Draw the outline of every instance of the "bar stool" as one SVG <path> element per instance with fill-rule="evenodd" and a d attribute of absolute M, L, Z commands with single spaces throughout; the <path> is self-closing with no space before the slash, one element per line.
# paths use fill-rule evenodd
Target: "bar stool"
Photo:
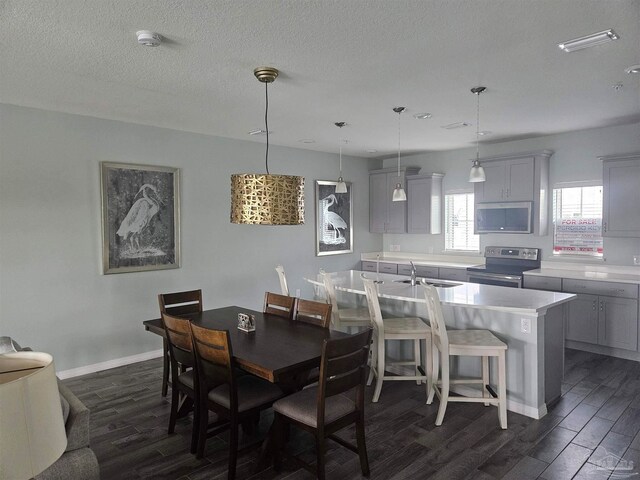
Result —
<path fill-rule="evenodd" d="M 280 283 L 282 295 L 287 296 L 289 296 L 289 291 L 284 269 L 282 265 L 276 265 L 275 269 L 278 275 Z"/>
<path fill-rule="evenodd" d="M 332 305 L 332 321 L 334 328 L 338 329 L 342 327 L 346 328 L 353 327 L 369 327 L 371 323 L 371 318 L 369 309 L 365 307 L 347 308 L 339 308 L 334 283 L 327 273 L 321 271 L 320 274 L 323 280 L 327 302 Z"/>
<path fill-rule="evenodd" d="M 424 285 L 427 310 L 431 325 L 433 348 L 433 389 L 428 396 L 427 403 L 432 404 L 434 393 L 438 395 L 440 403 L 435 425 L 440 426 L 443 420 L 448 402 L 472 402 L 496 405 L 498 407 L 500 427 L 507 430 L 506 395 L 506 364 L 505 360 L 507 345 L 487 330 L 452 330 L 447 332 L 442 311 L 441 305 L 437 291 L 433 286 Z M 451 380 L 449 373 L 449 356 L 477 356 L 482 357 L 482 379 L 461 379 Z M 450 384 L 482 384 L 482 397 L 449 397 Z M 497 398 L 489 395 L 489 357 L 498 357 L 498 393 Z M 438 381 L 439 361 L 441 365 L 441 380 Z"/>
<path fill-rule="evenodd" d="M 372 279 L 368 279 L 362 274 L 368 305 L 374 330 L 372 351 L 371 368 L 367 385 L 371 384 L 375 375 L 377 379 L 372 402 L 378 402 L 384 380 L 415 380 L 419 385 L 422 380 L 426 385 L 426 393 L 427 399 L 432 393 L 431 380 L 433 376 L 432 371 L 432 359 L 428 351 L 431 347 L 431 328 L 421 319 L 416 317 L 382 318 L 378 297 L 378 291 L 377 286 Z M 385 340 L 414 340 L 414 360 L 408 361 L 386 362 Z M 416 371 L 416 375 L 385 375 L 385 365 L 413 365 Z M 421 364 L 420 343 L 421 339 L 425 341 L 427 372 L 420 372 Z"/>

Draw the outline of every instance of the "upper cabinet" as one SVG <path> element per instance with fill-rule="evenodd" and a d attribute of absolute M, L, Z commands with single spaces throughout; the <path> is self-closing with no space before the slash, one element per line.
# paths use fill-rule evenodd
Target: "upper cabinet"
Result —
<path fill-rule="evenodd" d="M 549 160 L 553 152 L 549 150 L 537 151 L 479 159 L 485 171 L 486 181 L 474 183 L 474 204 L 497 202 L 515 202 L 528 201 L 532 202 L 533 230 L 534 235 L 546 235 L 548 230 L 549 174 Z"/>
<path fill-rule="evenodd" d="M 640 237 L 640 178 L 640 152 L 629 154 L 600 157 L 603 161 L 603 236 L 614 237 Z"/>
<path fill-rule="evenodd" d="M 408 211 L 407 220 L 407 233 L 434 234 L 441 234 L 442 188 L 442 184 L 443 174 L 433 173 L 434 174 L 416 175 L 406 177 L 407 183 L 407 207 Z"/>
<path fill-rule="evenodd" d="M 407 201 L 397 202 L 392 201 L 393 192 L 397 183 L 399 183 L 407 190 L 406 179 L 407 175 L 415 175 L 420 171 L 420 167 L 403 167 L 400 171 L 400 178 L 396 168 L 390 168 L 370 171 L 369 201 L 370 217 L 370 232 L 375 233 L 406 233 L 407 229 Z"/>

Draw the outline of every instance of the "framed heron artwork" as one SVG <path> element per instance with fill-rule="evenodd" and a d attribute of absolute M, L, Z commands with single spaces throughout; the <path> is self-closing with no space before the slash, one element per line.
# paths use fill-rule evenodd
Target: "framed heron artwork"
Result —
<path fill-rule="evenodd" d="M 103 245 L 103 273 L 108 274 L 179 268 L 180 264 L 180 231 L 179 198 L 180 172 L 178 168 L 169 167 L 101 162 L 102 241 Z"/>
<path fill-rule="evenodd" d="M 353 244 L 352 187 L 350 182 L 346 182 L 347 188 L 347 193 L 335 193 L 337 182 L 331 181 L 317 180 L 315 184 L 316 224 L 316 256 L 353 253 Z"/>

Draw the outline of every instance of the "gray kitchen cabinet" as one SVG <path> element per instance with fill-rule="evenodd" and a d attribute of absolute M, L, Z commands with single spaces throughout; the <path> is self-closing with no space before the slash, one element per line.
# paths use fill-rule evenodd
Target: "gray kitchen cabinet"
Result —
<path fill-rule="evenodd" d="M 566 332 L 567 339 L 610 347 L 629 350 L 637 350 L 638 344 L 638 285 L 632 284 L 572 279 L 564 278 L 562 282 L 564 292 L 577 293 L 578 297 L 568 304 L 568 316 Z"/>
<path fill-rule="evenodd" d="M 576 298 L 568 303 L 568 312 L 566 330 L 566 340 L 572 340 L 594 344 L 598 344 L 599 337 L 598 332 L 599 323 L 598 316 L 598 295 L 579 294 Z"/>
<path fill-rule="evenodd" d="M 420 167 L 402 167 L 400 173 L 400 177 L 398 177 L 397 169 L 392 168 L 370 171 L 369 199 L 370 221 L 370 233 L 406 233 L 407 229 L 407 201 L 397 202 L 392 202 L 392 197 L 395 187 L 398 182 L 406 189 L 406 176 L 418 174 Z"/>
<path fill-rule="evenodd" d="M 549 160 L 553 152 L 549 150 L 537 151 L 479 159 L 485 171 L 486 181 L 474 183 L 474 202 L 476 206 L 480 203 L 510 202 L 531 201 L 533 208 L 532 212 L 533 222 L 533 233 L 538 236 L 547 235 L 548 223 L 549 179 Z"/>
<path fill-rule="evenodd" d="M 438 279 L 467 282 L 467 273 L 466 268 L 458 268 L 440 267 Z"/>
<path fill-rule="evenodd" d="M 387 273 L 398 274 L 398 266 L 396 263 L 384 262 L 380 261 L 379 264 L 379 273 Z M 369 272 L 377 272 L 377 261 L 361 261 L 361 270 Z"/>
<path fill-rule="evenodd" d="M 442 205 L 442 184 L 443 174 L 434 173 L 432 174 L 406 176 L 407 190 L 407 233 L 426 234 L 440 234 L 442 221 L 441 217 Z"/>
<path fill-rule="evenodd" d="M 555 291 L 559 292 L 562 291 L 562 279 L 557 277 L 553 277 L 533 276 L 524 274 L 523 287 L 528 289 L 532 289 L 550 291 Z"/>
<path fill-rule="evenodd" d="M 599 328 L 598 343 L 601 345 L 629 350 L 636 350 L 638 345 L 637 343 L 638 323 L 638 301 L 633 299 L 599 296 Z"/>
<path fill-rule="evenodd" d="M 485 164 L 482 162 L 487 180 L 476 184 L 476 193 L 479 197 L 479 201 L 484 202 L 525 201 L 534 201 L 534 156 L 528 157 L 505 160 L 501 160 Z"/>
<path fill-rule="evenodd" d="M 438 278 L 439 271 L 438 267 L 427 266 L 421 265 L 416 265 L 416 276 L 424 278 Z M 403 264 L 398 264 L 398 274 L 407 276 L 411 275 L 411 265 Z"/>
<path fill-rule="evenodd" d="M 600 157 L 603 161 L 603 236 L 612 237 L 640 237 L 640 193 L 640 152 L 631 154 Z"/>

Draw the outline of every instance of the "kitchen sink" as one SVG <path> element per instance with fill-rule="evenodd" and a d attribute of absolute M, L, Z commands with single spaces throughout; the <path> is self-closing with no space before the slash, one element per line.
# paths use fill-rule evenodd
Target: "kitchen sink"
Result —
<path fill-rule="evenodd" d="M 459 286 L 462 284 L 458 283 L 448 283 L 438 282 L 424 281 L 421 283 L 439 288 L 449 288 Z M 406 279 L 408 280 L 395 280 L 394 282 L 398 283 L 411 284 L 411 279 Z M 421 282 L 420 281 L 416 281 L 416 285 L 420 284 Z"/>

